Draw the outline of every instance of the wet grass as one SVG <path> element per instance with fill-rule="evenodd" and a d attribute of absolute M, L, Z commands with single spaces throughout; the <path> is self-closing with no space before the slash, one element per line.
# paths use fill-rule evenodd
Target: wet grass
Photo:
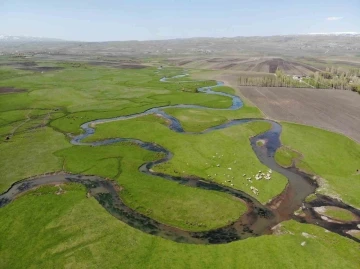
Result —
<path fill-rule="evenodd" d="M 50 128 L 46 127 L 13 136 L 9 141 L 0 141 L 0 161 L 1 159 L 0 172 L 1 177 L 0 184 L 0 194 L 6 190 L 15 182 L 31 176 L 61 170 L 63 163 L 61 158 L 56 157 L 53 153 L 56 151 L 70 146 L 63 134 L 56 132 Z"/>
<path fill-rule="evenodd" d="M 299 153 L 287 147 L 282 146 L 276 151 L 275 158 L 276 162 L 284 167 L 289 167 L 292 165 L 293 161 L 300 158 L 301 156 Z"/>
<path fill-rule="evenodd" d="M 321 193 L 330 194 L 341 197 L 346 202 L 360 208 L 360 201 L 358 198 L 360 195 L 360 174 L 356 172 L 360 167 L 359 161 L 360 159 L 360 145 L 352 140 L 342 135 L 316 128 L 302 125 L 286 123 L 282 123 L 283 127 L 283 131 L 281 137 L 283 144 L 290 147 L 303 154 L 304 159 L 298 162 L 298 167 L 304 170 L 317 175 L 323 178 L 322 185 L 318 191 Z"/>
<path fill-rule="evenodd" d="M 143 174 L 138 171 L 138 167 L 142 164 L 146 162 L 162 158 L 162 154 L 150 152 L 129 143 L 121 143 L 114 145 L 97 147 L 81 146 L 72 147 L 58 152 L 55 154 L 64 159 L 66 171 L 78 174 L 93 175 L 95 174 L 103 177 L 116 180 L 123 189 L 120 193 L 121 197 L 127 205 L 136 210 L 161 222 L 184 229 L 195 231 L 207 230 L 224 226 L 237 219 L 246 211 L 246 206 L 240 201 L 228 195 L 213 191 L 202 190 L 184 186 L 179 184 L 156 177 Z"/>
<path fill-rule="evenodd" d="M 104 147 L 103 149 L 86 147 L 72 148 L 65 150 L 68 154 L 58 150 L 70 147 L 64 135 L 54 130 L 66 133 L 80 133 L 80 124 L 98 118 L 107 118 L 141 112 L 153 107 L 185 103 L 202 105 L 212 107 L 227 107 L 231 105 L 231 98 L 192 93 L 199 87 L 214 85 L 215 81 L 204 81 L 163 83 L 159 81 L 160 77 L 177 75 L 181 70 L 177 68 L 160 70 L 153 68 L 135 70 L 92 67 L 83 65 L 63 65 L 63 70 L 42 73 L 8 69 L 1 69 L 0 86 L 11 86 L 17 88 L 27 89 L 26 93 L 6 94 L 0 100 L 0 133 L 2 141 L 0 145 L 1 168 L 0 192 L 5 191 L 13 183 L 24 178 L 48 172 L 58 171 L 64 169 L 74 173 L 93 174 L 118 180 L 125 187 L 122 196 L 129 206 L 160 221 L 189 230 L 206 230 L 222 226 L 237 219 L 246 209 L 244 204 L 227 195 L 190 188 L 139 173 L 137 169 L 149 156 L 148 152 L 132 146 L 132 150 L 126 150 L 122 147 Z M 151 124 L 155 121 L 161 124 L 167 124 L 160 118 L 143 118 Z M 221 207 L 223 213 L 220 217 L 215 211 Z M 128 159 L 124 158 L 125 153 L 135 157 Z M 14 134 L 9 140 L 5 137 Z M 53 129 L 42 126 L 50 125 Z M 156 156 L 151 155 L 153 160 Z"/>
<path fill-rule="evenodd" d="M 160 70 L 153 68 L 134 70 L 93 67 L 82 65 L 65 65 L 63 70 L 41 73 L 0 68 L 0 86 L 13 87 L 28 90 L 25 92 L 1 95 L 0 102 L 0 192 L 4 191 L 14 182 L 30 176 L 63 169 L 74 173 L 93 174 L 114 179 L 123 187 L 120 194 L 125 203 L 136 210 L 160 221 L 188 230 L 205 230 L 225 225 L 240 216 L 246 208 L 241 202 L 221 193 L 196 189 L 137 172 L 142 163 L 158 158 L 162 155 L 149 152 L 127 143 L 103 147 L 71 146 L 60 132 L 79 133 L 81 124 L 94 119 L 111 117 L 141 112 L 152 107 L 176 104 L 194 104 L 218 108 L 230 107 L 230 98 L 193 93 L 196 87 L 214 85 L 212 81 L 183 83 L 179 81 L 168 83 L 159 82 L 160 77 L 177 75 L 181 71 L 177 68 Z M 0 268 L 100 268 L 229 268 L 356 268 L 360 257 L 356 243 L 332 233 L 325 233 L 324 229 L 291 221 L 283 224 L 283 235 L 254 238 L 229 244 L 206 246 L 179 244 L 140 232 L 114 218 L 92 198 L 87 198 L 83 187 L 72 184 L 61 186 L 65 192 L 57 196 L 58 187 L 44 187 L 28 193 L 0 210 Z M 135 137 L 160 144 L 175 154 L 171 161 L 154 169 L 174 175 L 197 175 L 250 193 L 250 185 L 260 190 L 258 198 L 263 204 L 283 190 L 287 180 L 274 172 L 271 181 L 248 182 L 241 174 L 251 175 L 267 168 L 260 164 L 250 147 L 249 137 L 270 128 L 266 123 L 255 123 L 237 126 L 203 135 L 178 134 L 168 130 L 163 119 L 153 116 L 148 116 L 137 119 L 100 125 L 94 138 L 117 137 Z M 283 142 L 304 154 L 304 161 L 299 163 L 303 169 L 314 171 L 326 179 L 330 187 L 348 201 L 356 205 L 358 192 L 355 187 L 359 176 L 356 172 L 359 146 L 340 136 L 333 137 L 320 131 L 284 124 Z M 256 108 L 246 106 L 239 111 L 225 111 L 169 109 L 169 113 L 179 118 L 187 131 L 200 131 L 235 118 L 262 117 L 261 112 Z M 313 234 L 316 238 L 303 238 L 302 232 Z M 3 140 L 15 129 L 15 135 L 8 141 Z M 234 93 L 230 87 L 214 89 Z M 52 127 L 38 127 L 44 122 Z M 329 145 L 341 145 L 330 150 Z M 306 247 L 299 245 L 306 240 Z"/>
<path fill-rule="evenodd" d="M 326 216 L 337 220 L 344 221 L 355 221 L 356 219 L 356 217 L 350 211 L 343 209 L 335 207 L 329 206 L 324 206 L 325 210 L 322 214 Z"/>
<path fill-rule="evenodd" d="M 244 106 L 244 107 L 238 110 L 232 111 L 209 110 L 199 109 L 176 109 L 170 108 L 165 110 L 167 113 L 175 117 L 180 121 L 182 125 L 184 130 L 190 132 L 199 132 L 207 129 L 213 126 L 219 125 L 227 122 L 233 119 L 250 118 L 261 118 L 262 116 L 261 112 L 255 107 Z"/>
<path fill-rule="evenodd" d="M 147 68 L 139 70 L 123 69 L 118 69 L 80 65 L 76 67 L 67 64 L 66 69 L 44 73 L 34 72 L 25 72 L 13 69 L 0 69 L 0 86 L 12 87 L 26 89 L 28 92 L 12 94 L 4 94 L 0 100 L 0 112 L 33 109 L 51 109 L 58 108 L 67 113 L 65 117 L 55 120 L 50 125 L 63 132 L 80 133 L 79 126 L 83 123 L 90 120 L 134 113 L 141 112 L 152 107 L 179 104 L 194 104 L 220 108 L 230 106 L 231 100 L 226 97 L 206 95 L 194 92 L 199 87 L 214 85 L 214 81 L 203 81 L 164 83 L 158 80 L 163 77 L 180 71 L 176 69 L 171 71 L 159 70 L 155 68 Z"/>
<path fill-rule="evenodd" d="M 200 135 L 183 134 L 172 131 L 162 124 L 155 121 L 149 122 L 149 117 L 153 117 L 156 121 L 156 116 L 150 116 L 142 122 L 142 118 L 96 125 L 96 133 L 87 140 L 94 141 L 108 138 L 125 137 L 137 138 L 146 141 L 151 141 L 163 146 L 175 155 L 169 162 L 156 166 L 154 170 L 168 174 L 179 176 L 189 176 L 194 175 L 245 191 L 251 195 L 253 194 L 249 186 L 253 186 L 259 189 L 259 196 L 256 198 L 265 203 L 278 194 L 283 190 L 287 182 L 286 178 L 274 172 L 271 181 L 264 180 L 249 182 L 245 179 L 247 177 L 255 175 L 259 170 L 266 171 L 267 167 L 261 164 L 253 152 L 250 144 L 249 137 L 265 131 L 270 128 L 270 124 L 265 122 L 256 122 L 228 128 Z"/>
<path fill-rule="evenodd" d="M 193 245 L 176 243 L 140 232 L 117 220 L 110 215 L 98 203 L 94 198 L 86 198 L 84 187 L 73 185 L 67 186 L 62 186 L 66 193 L 56 196 L 57 187 L 47 187 L 38 191 L 31 192 L 5 207 L 0 209 L 0 235 L 2 244 L 0 244 L 0 267 L 5 269 L 30 268 L 166 268 L 350 268 L 358 268 L 358 263 L 360 256 L 357 243 L 348 239 L 332 233 L 326 233 L 323 228 L 302 224 L 292 221 L 283 223 L 281 230 L 283 234 L 276 236 L 263 236 L 221 245 Z M 306 238 L 300 234 L 305 232 L 317 238 Z M 301 242 L 306 242 L 306 246 L 301 246 Z"/>
<path fill-rule="evenodd" d="M 13 110 L 2 112 L 0 112 L 0 137 L 12 136 L 13 135 L 42 126 L 46 126 L 49 120 L 54 120 L 65 115 L 62 112 L 48 109 L 25 109 L 23 110 Z"/>

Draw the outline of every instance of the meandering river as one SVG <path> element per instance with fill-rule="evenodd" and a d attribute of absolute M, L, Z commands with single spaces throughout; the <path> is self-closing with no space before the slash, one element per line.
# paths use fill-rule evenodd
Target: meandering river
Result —
<path fill-rule="evenodd" d="M 145 115 L 154 114 L 160 115 L 168 120 L 170 129 L 176 132 L 186 133 L 177 119 L 164 111 L 165 108 L 182 108 L 215 109 L 194 105 L 173 105 L 153 108 L 141 113 L 107 119 L 100 119 L 85 123 L 81 127 L 84 132 L 70 140 L 73 145 L 103 146 L 126 141 L 134 143 L 147 150 L 164 154 L 164 158 L 143 164 L 138 170 L 143 173 L 169 180 L 191 187 L 222 192 L 241 199 L 247 204 L 248 210 L 239 219 L 224 227 L 204 232 L 195 232 L 187 231 L 161 223 L 128 207 L 121 199 L 119 195 L 120 186 L 115 182 L 96 176 L 91 176 L 64 174 L 51 175 L 33 178 L 17 182 L 7 191 L 0 195 L 0 207 L 5 206 L 12 201 L 19 195 L 29 190 L 42 185 L 72 182 L 83 184 L 88 189 L 88 194 L 94 197 L 107 211 L 118 219 L 131 226 L 144 232 L 178 242 L 201 244 L 211 244 L 226 243 L 251 237 L 272 233 L 272 227 L 286 220 L 293 219 L 302 222 L 315 224 L 359 242 L 360 240 L 346 233 L 346 231 L 356 229 L 360 221 L 355 221 L 343 223 L 335 223 L 324 220 L 313 210 L 313 206 L 330 205 L 346 209 L 360 218 L 360 211 L 357 209 L 325 196 L 319 195 L 311 202 L 307 203 L 303 202 L 308 195 L 315 193 L 317 186 L 310 176 L 300 171 L 294 167 L 290 168 L 283 168 L 275 162 L 274 155 L 277 149 L 281 146 L 280 137 L 282 129 L 281 125 L 274 121 L 263 119 L 236 119 L 220 125 L 212 127 L 198 134 L 202 134 L 237 125 L 258 121 L 265 121 L 271 124 L 271 129 L 250 139 L 251 146 L 259 161 L 271 169 L 285 176 L 288 180 L 288 185 L 281 194 L 266 205 L 262 204 L 253 197 L 244 192 L 198 177 L 183 177 L 154 172 L 151 168 L 158 164 L 169 161 L 172 157 L 171 152 L 159 145 L 149 142 L 128 138 L 117 138 L 88 143 L 82 141 L 95 133 L 94 124 L 125 120 L 141 117 Z M 232 99 L 232 106 L 224 110 L 232 110 L 241 109 L 244 102 L 237 96 L 213 90 L 213 88 L 224 84 L 218 81 L 216 86 L 206 87 L 197 89 L 202 94 L 212 94 L 225 96 Z M 294 216 L 294 211 L 298 210 L 301 206 L 304 212 L 303 216 Z M 256 145 L 258 140 L 266 141 L 265 145 Z M 168 82 L 168 78 L 161 78 L 162 83 Z M 179 78 L 187 75 L 183 74 L 172 78 Z"/>

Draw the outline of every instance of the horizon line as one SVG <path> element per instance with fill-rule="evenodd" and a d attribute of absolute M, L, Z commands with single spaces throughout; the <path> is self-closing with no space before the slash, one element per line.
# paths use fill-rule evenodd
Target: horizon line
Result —
<path fill-rule="evenodd" d="M 345 31 L 343 32 L 319 32 L 307 33 L 285 34 L 261 35 L 249 35 L 229 36 L 217 37 L 205 36 L 183 37 L 166 38 L 160 39 L 143 39 L 145 40 L 140 39 L 118 40 L 108 40 L 96 41 L 74 40 L 66 39 L 55 37 L 36 36 L 26 35 L 10 35 L 0 34 L 0 40 L 5 37 L 22 38 L 29 38 L 48 39 L 52 39 L 57 41 L 72 42 L 96 43 L 109 42 L 138 42 L 161 41 L 179 40 L 194 39 L 229 39 L 240 38 L 263 37 L 268 37 L 291 36 L 297 36 L 312 35 L 310 36 L 319 35 L 360 35 L 360 32 L 352 31 Z"/>

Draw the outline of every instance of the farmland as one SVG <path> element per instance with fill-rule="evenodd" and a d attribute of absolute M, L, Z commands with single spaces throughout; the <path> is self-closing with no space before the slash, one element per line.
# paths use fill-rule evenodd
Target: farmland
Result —
<path fill-rule="evenodd" d="M 248 99 L 262 110 L 267 117 L 278 120 L 293 122 L 314 126 L 344 134 L 359 142 L 360 142 L 360 118 L 356 115 L 360 115 L 360 96 L 354 92 L 346 91 L 318 89 L 276 88 L 244 87 L 240 87 L 240 92 Z"/>
<path fill-rule="evenodd" d="M 183 68 L 204 69 L 220 70 L 224 70 L 242 72 L 251 72 L 270 73 L 274 74 L 278 68 L 285 71 L 284 72 L 288 74 L 309 75 L 318 70 L 318 69 L 306 64 L 297 61 L 287 60 L 282 58 L 270 57 L 253 57 L 245 58 L 247 57 L 240 58 L 242 57 L 236 58 L 224 57 L 222 58 L 203 58 L 186 60 L 182 59 L 173 59 L 174 63 Z"/>
<path fill-rule="evenodd" d="M 0 268 L 42 268 L 57 267 L 96 268 L 156 268 L 160 267 L 183 268 L 266 267 L 305 268 L 357 268 L 359 258 L 357 237 L 349 235 L 357 231 L 358 183 L 359 143 L 343 136 L 322 129 L 339 131 L 357 140 L 357 130 L 358 95 L 351 92 L 336 92 L 338 101 L 329 108 L 331 98 L 312 89 L 301 89 L 304 93 L 288 89 L 279 96 L 270 90 L 281 92 L 282 88 L 262 89 L 240 88 L 243 103 L 234 103 L 238 90 L 227 86 L 215 87 L 217 76 L 227 76 L 224 70 L 185 69 L 172 66 L 158 68 L 154 62 L 117 63 L 102 61 L 69 63 L 50 61 L 16 64 L 12 63 L 0 69 L 0 124 L 0 150 L 1 168 L 0 193 L 6 192 L 14 183 L 27 178 L 40 178 L 46 173 L 93 175 L 114 186 L 115 193 L 127 209 L 128 223 L 117 219 L 116 202 L 91 192 L 98 182 L 91 185 L 58 181 L 28 191 L 24 180 L 24 190 L 11 203 L 0 199 Z M 327 195 L 329 199 L 338 198 L 353 208 L 354 214 L 328 207 L 327 216 L 335 218 L 352 229 L 345 235 L 337 230 L 329 231 L 320 225 L 308 224 L 288 210 L 302 205 L 295 198 L 308 193 Z M 180 236 L 169 239 L 161 233 L 149 232 L 154 222 L 172 232 L 189 235 L 194 241 L 190 244 Z M 298 168 L 324 180 L 326 184 L 318 186 L 305 175 L 296 170 L 279 167 L 275 161 L 286 167 L 294 163 Z M 259 71 L 271 72 L 275 65 L 284 66 L 289 63 L 278 60 L 257 64 Z M 266 117 L 317 126 L 323 129 L 289 123 L 262 120 Z M 135 225 L 135 215 L 151 220 L 141 228 Z M 303 180 L 303 190 L 293 189 L 294 179 Z M 312 121 L 310 116 L 315 110 L 323 117 Z M 208 92 L 198 92 L 200 87 L 212 87 Z M 312 102 L 305 92 L 318 97 Z M 189 77 L 172 77 L 189 72 Z M 332 149 L 337 142 L 343 146 Z M 234 74 L 231 70 L 229 82 Z"/>

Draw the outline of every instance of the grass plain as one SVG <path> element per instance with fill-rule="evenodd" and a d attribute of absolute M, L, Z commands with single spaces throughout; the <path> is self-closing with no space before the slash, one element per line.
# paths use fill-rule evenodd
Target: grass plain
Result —
<path fill-rule="evenodd" d="M 355 221 L 357 220 L 356 216 L 349 211 L 344 209 L 339 208 L 330 206 L 325 206 L 324 208 L 323 206 L 324 212 L 321 214 L 333 219 L 343 221 Z"/>
<path fill-rule="evenodd" d="M 159 154 L 152 153 L 127 143 L 99 147 L 71 146 L 65 133 L 80 134 L 79 126 L 86 121 L 141 112 L 152 107 L 174 104 L 194 104 L 223 109 L 230 105 L 229 98 L 193 92 L 199 86 L 214 85 L 214 81 L 160 83 L 160 77 L 175 75 L 183 71 L 177 68 L 159 70 L 154 68 L 132 69 L 119 69 L 81 64 L 47 63 L 41 65 L 65 68 L 41 72 L 0 68 L 0 86 L 27 90 L 23 92 L 0 94 L 0 175 L 0 193 L 13 183 L 23 178 L 53 171 L 63 170 L 74 173 L 93 174 L 114 179 L 123 187 L 120 194 L 125 203 L 136 210 L 162 222 L 193 231 L 206 230 L 224 225 L 240 216 L 245 210 L 245 206 L 230 196 L 183 186 L 170 181 L 140 173 L 137 168 L 144 162 L 161 158 Z M 86 198 L 85 188 L 75 184 L 61 185 L 65 192 L 57 196 L 58 186 L 47 186 L 28 192 L 0 210 L 0 268 L 168 268 L 357 268 L 360 259 L 357 243 L 318 227 L 290 221 L 282 223 L 280 233 L 221 245 L 202 245 L 180 244 L 143 233 L 115 219 L 92 198 Z M 258 161 L 249 144 L 249 137 L 269 129 L 268 123 L 260 122 L 237 126 L 201 135 L 176 133 L 168 129 L 164 120 L 153 115 L 136 119 L 99 125 L 92 140 L 114 137 L 132 137 L 157 143 L 170 150 L 175 155 L 171 161 L 154 169 L 176 175 L 197 175 L 250 192 L 250 185 L 241 174 L 251 175 L 266 168 Z M 352 187 L 360 175 L 356 174 L 359 145 L 343 136 L 314 128 L 284 123 L 283 143 L 305 155 L 300 165 L 327 179 L 328 186 L 342 196 L 344 200 L 356 205 L 357 189 Z M 262 113 L 247 101 L 241 110 L 231 111 L 167 109 L 167 112 L 179 118 L 186 131 L 200 131 L 235 118 L 262 117 Z M 260 192 L 257 198 L 264 203 L 282 191 L 287 180 L 276 173 L 270 181 L 258 181 L 253 184 Z M 309 238 L 303 237 L 302 232 L 317 236 Z M 230 93 L 234 92 L 229 88 L 216 88 Z M 338 145 L 343 145 L 330 151 L 329 145 Z M 317 152 L 324 152 L 319 159 Z"/>
<path fill-rule="evenodd" d="M 127 205 L 132 208 L 163 223 L 178 227 L 186 230 L 199 231 L 212 229 L 227 225 L 228 223 L 237 220 L 246 210 L 246 206 L 238 200 L 228 195 L 213 191 L 209 191 L 188 187 L 153 176 L 146 175 L 138 171 L 138 167 L 145 162 L 158 159 L 163 156 L 150 152 L 128 143 L 118 143 L 120 144 L 99 147 L 77 146 L 58 151 L 55 155 L 63 159 L 65 164 L 65 170 L 76 174 L 95 175 L 113 179 L 117 181 L 121 187 L 120 196 Z"/>
<path fill-rule="evenodd" d="M 56 132 L 50 128 L 46 127 L 45 128 L 37 129 L 26 132 L 13 136 L 9 141 L 0 143 L 0 157 L 1 161 L 0 172 L 1 176 L 0 187 L 0 193 L 5 191 L 15 182 L 25 178 L 49 172 L 59 171 L 63 169 L 63 162 L 61 158 L 56 157 L 53 153 L 59 150 L 70 146 L 63 134 Z"/>
<path fill-rule="evenodd" d="M 98 204 L 94 198 L 86 198 L 84 187 L 73 185 L 61 186 L 66 192 L 61 195 L 56 195 L 57 187 L 46 187 L 30 192 L 7 206 L 0 209 L 0 235 L 2 244 L 0 244 L 0 268 L 24 268 L 163 268 L 298 268 L 358 268 L 359 255 L 357 243 L 333 233 L 327 233 L 321 228 L 311 225 L 301 224 L 294 221 L 289 221 L 282 224 L 280 235 L 269 235 L 221 245 L 197 245 L 176 243 L 143 233 L 130 227 L 114 218 Z M 309 238 L 302 236 L 303 232 L 317 236 Z M 301 242 L 306 242 L 306 246 L 301 246 Z"/>
<path fill-rule="evenodd" d="M 6 76 L 0 78 L 0 86 L 26 89 L 27 92 L 15 94 L 3 94 L 0 100 L 0 111 L 4 112 L 28 109 L 55 109 L 66 114 L 51 122 L 51 126 L 63 132 L 76 133 L 80 132 L 79 126 L 83 123 L 98 118 L 113 117 L 117 115 L 125 115 L 143 111 L 152 107 L 186 103 L 215 107 L 226 107 L 230 105 L 228 98 L 216 96 L 207 96 L 184 91 L 184 89 L 194 90 L 199 87 L 210 85 L 214 85 L 214 81 L 163 83 L 158 80 L 170 72 L 176 72 L 176 68 L 169 71 L 156 70 L 155 68 L 149 68 L 138 70 L 132 70 L 126 69 L 120 70 L 102 67 L 81 66 L 75 67 L 68 67 L 58 71 L 41 73 L 37 72 L 28 73 L 20 70 L 8 69 L 0 69 Z"/>
<path fill-rule="evenodd" d="M 137 70 L 120 70 L 82 65 L 62 65 L 62 70 L 40 73 L 6 69 L 6 76 L 0 78 L 0 84 L 28 90 L 24 93 L 3 94 L 1 100 L 1 128 L 3 139 L 0 143 L 2 163 L 1 168 L 2 178 L 0 186 L 1 193 L 9 188 L 11 184 L 21 179 L 47 172 L 63 170 L 75 173 L 94 174 L 119 180 L 124 189 L 121 195 L 128 205 L 160 221 L 188 230 L 206 230 L 224 225 L 237 219 L 246 209 L 243 203 L 223 194 L 190 188 L 139 173 L 136 168 L 146 160 L 146 151 L 140 151 L 133 148 L 117 146 L 100 148 L 82 147 L 76 148 L 72 147 L 63 133 L 79 133 L 81 124 L 92 119 L 112 117 L 140 112 L 155 106 L 186 103 L 225 107 L 230 106 L 230 98 L 181 91 L 185 86 L 192 89 L 207 85 L 214 85 L 213 81 L 163 83 L 158 81 L 162 77 L 178 74 L 181 70 L 174 68 L 159 70 L 153 68 Z M 217 208 L 222 208 L 223 215 L 219 218 L 216 212 Z M 126 153 L 134 158 L 125 158 Z M 155 117 L 147 120 L 155 121 Z"/>
<path fill-rule="evenodd" d="M 287 147 L 283 146 L 277 150 L 275 154 L 275 161 L 284 167 L 290 167 L 293 163 L 293 162 L 301 157 L 301 155 L 297 152 Z"/>
<path fill-rule="evenodd" d="M 329 194 L 334 196 L 341 197 L 344 201 L 360 208 L 360 202 L 358 198 L 360 195 L 359 188 L 355 187 L 359 185 L 360 175 L 357 171 L 359 169 L 360 151 L 360 145 L 354 141 L 342 135 L 317 128 L 298 124 L 286 123 L 282 123 L 283 129 L 281 139 L 284 145 L 302 153 L 303 158 L 297 162 L 297 167 L 303 170 L 321 177 L 320 181 L 321 185 L 318 191 L 321 193 Z"/>
<path fill-rule="evenodd" d="M 139 139 L 145 141 L 151 141 L 163 146 L 171 152 L 174 153 L 174 157 L 169 162 L 156 166 L 154 170 L 167 173 L 167 174 L 188 176 L 195 175 L 242 190 L 252 195 L 250 187 L 252 185 L 259 189 L 259 201 L 266 203 L 273 197 L 281 193 L 287 182 L 286 178 L 275 172 L 271 181 L 254 181 L 251 185 L 246 179 L 243 174 L 254 176 L 259 170 L 266 171 L 267 167 L 261 164 L 253 152 L 248 138 L 264 131 L 270 129 L 270 124 L 263 122 L 258 122 L 236 126 L 200 135 L 196 134 L 187 134 L 177 133 L 160 123 L 156 122 L 142 121 L 142 117 L 136 119 L 100 124 L 96 126 L 96 133 L 84 141 L 95 141 L 109 138 L 124 137 L 130 137 Z M 150 128 L 152 132 L 147 132 Z"/>

